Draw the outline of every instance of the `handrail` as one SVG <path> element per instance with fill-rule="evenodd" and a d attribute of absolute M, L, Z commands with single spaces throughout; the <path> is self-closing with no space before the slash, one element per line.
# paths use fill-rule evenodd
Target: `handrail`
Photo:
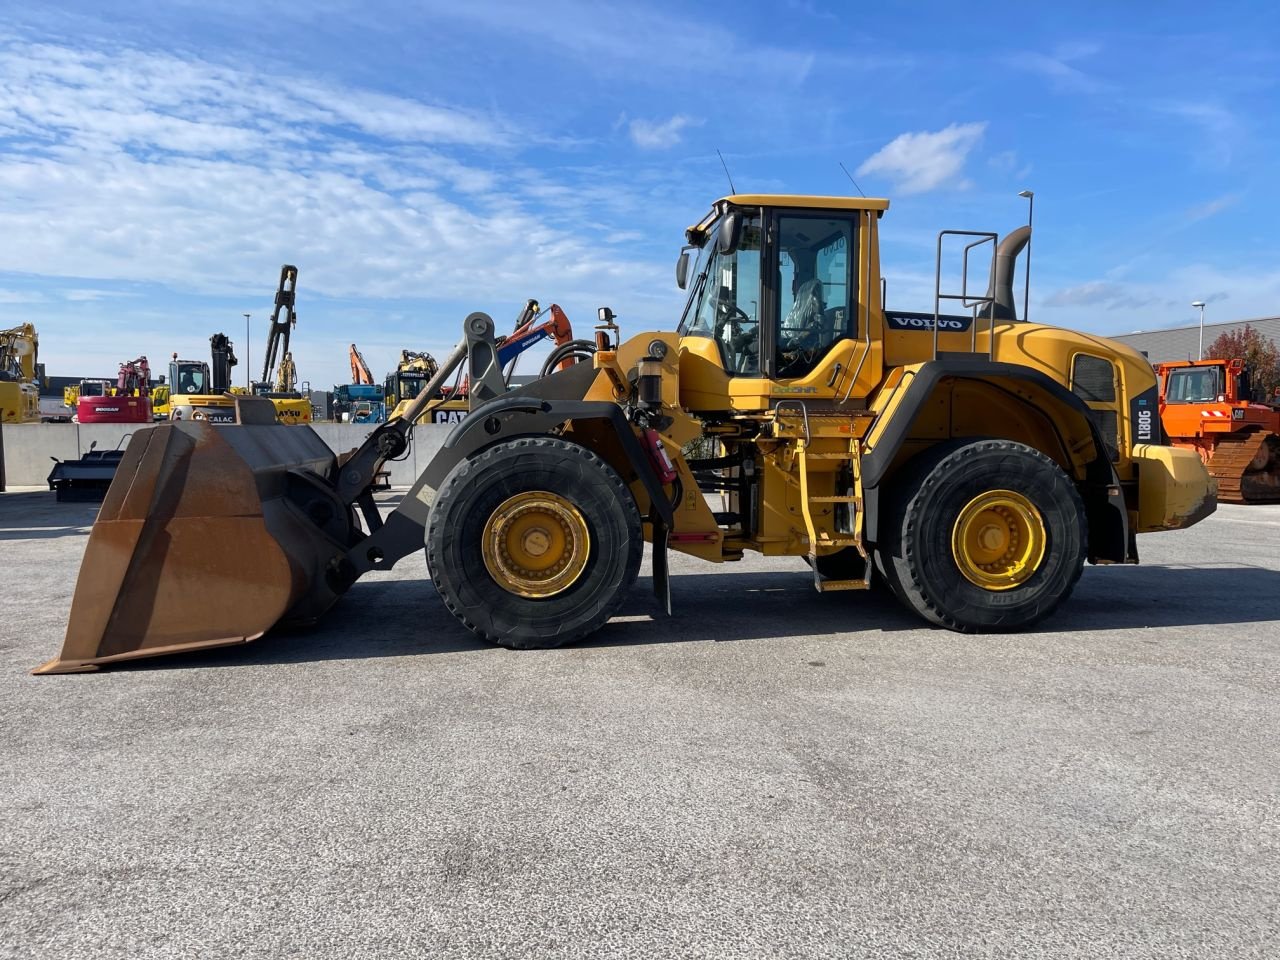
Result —
<path fill-rule="evenodd" d="M 868 241 L 860 236 L 859 253 L 865 250 L 866 254 L 863 272 L 863 281 L 860 285 L 859 294 L 866 290 L 867 306 L 864 319 L 864 336 L 862 356 L 850 380 L 844 396 L 840 401 L 841 406 L 847 402 L 871 351 L 871 340 L 870 265 L 871 253 Z M 864 211 L 862 219 L 866 220 L 866 226 L 860 229 L 866 234 L 870 234 L 872 211 Z M 883 300 L 880 308 L 883 315 Z"/>
<path fill-rule="evenodd" d="M 942 300 L 959 300 L 963 307 L 976 309 L 983 304 L 990 306 L 994 301 L 995 260 L 998 240 L 998 234 L 986 231 L 954 230 L 944 230 L 939 232 L 937 239 L 935 265 L 934 321 L 933 334 L 933 360 L 937 359 L 941 315 L 940 304 Z M 981 238 L 965 246 L 962 261 L 962 285 L 960 294 L 942 292 L 941 269 L 943 245 L 945 236 L 964 236 Z M 992 244 L 989 278 L 988 294 L 981 297 L 970 297 L 967 290 L 968 263 L 970 250 L 988 242 Z M 994 317 L 990 318 L 989 355 L 994 355 Z M 976 353 L 976 334 L 977 316 L 975 312 L 971 336 L 972 353 Z"/>
<path fill-rule="evenodd" d="M 798 400 L 778 400 L 774 408 L 775 415 L 779 415 L 784 406 L 794 405 L 798 407 L 803 419 L 804 433 L 804 439 L 806 443 L 810 442 L 811 436 L 810 427 L 806 404 L 802 401 Z"/>

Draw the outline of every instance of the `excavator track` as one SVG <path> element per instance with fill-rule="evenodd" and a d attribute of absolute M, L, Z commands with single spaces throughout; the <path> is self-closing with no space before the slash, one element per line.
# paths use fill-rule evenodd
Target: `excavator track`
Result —
<path fill-rule="evenodd" d="M 1220 502 L 1243 503 L 1280 502 L 1280 437 L 1259 431 L 1227 436 L 1218 441 L 1208 465 L 1208 470 L 1218 483 L 1218 498 Z"/>

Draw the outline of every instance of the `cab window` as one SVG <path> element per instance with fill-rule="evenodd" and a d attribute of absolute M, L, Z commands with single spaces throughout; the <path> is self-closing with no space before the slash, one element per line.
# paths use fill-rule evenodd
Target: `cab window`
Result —
<path fill-rule="evenodd" d="M 688 312 L 681 326 L 681 335 L 711 337 L 717 342 L 726 372 L 736 376 L 758 376 L 760 371 L 761 237 L 760 219 L 757 215 L 745 217 L 737 249 L 732 254 L 722 255 L 716 252 L 714 236 L 705 243 L 710 255 L 704 268 L 699 272 Z"/>
<path fill-rule="evenodd" d="M 810 373 L 832 346 L 841 340 L 856 336 L 856 297 L 854 287 L 854 221 L 848 218 L 796 216 L 780 216 L 778 223 L 778 273 L 776 279 L 778 328 L 776 339 L 775 367 L 777 379 L 794 379 Z"/>
<path fill-rule="evenodd" d="M 1218 380 L 1218 367 L 1205 367 L 1203 368 L 1186 368 L 1172 371 L 1169 376 L 1165 402 L 1177 403 L 1214 401 L 1221 392 Z"/>

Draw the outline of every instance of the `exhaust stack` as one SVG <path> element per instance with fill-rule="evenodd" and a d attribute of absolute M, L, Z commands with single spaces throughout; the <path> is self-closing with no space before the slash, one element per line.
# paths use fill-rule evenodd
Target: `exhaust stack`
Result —
<path fill-rule="evenodd" d="M 1029 242 L 1031 235 L 1031 226 L 1020 227 L 1006 235 L 1000 243 L 995 256 L 994 281 L 994 290 L 989 290 L 987 295 L 995 297 L 991 306 L 991 319 L 1018 321 L 1015 295 L 1013 289 L 1013 282 L 1016 259 Z"/>

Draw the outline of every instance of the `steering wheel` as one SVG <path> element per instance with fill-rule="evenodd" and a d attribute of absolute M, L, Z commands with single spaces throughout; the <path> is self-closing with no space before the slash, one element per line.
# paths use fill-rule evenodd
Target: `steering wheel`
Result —
<path fill-rule="evenodd" d="M 758 327 L 758 320 L 752 317 L 739 307 L 735 305 L 724 307 L 724 316 L 716 322 L 716 338 L 722 342 L 732 358 L 736 368 L 741 369 L 745 366 L 748 358 L 754 356 L 758 348 L 757 343 L 756 331 L 743 328 Z"/>

